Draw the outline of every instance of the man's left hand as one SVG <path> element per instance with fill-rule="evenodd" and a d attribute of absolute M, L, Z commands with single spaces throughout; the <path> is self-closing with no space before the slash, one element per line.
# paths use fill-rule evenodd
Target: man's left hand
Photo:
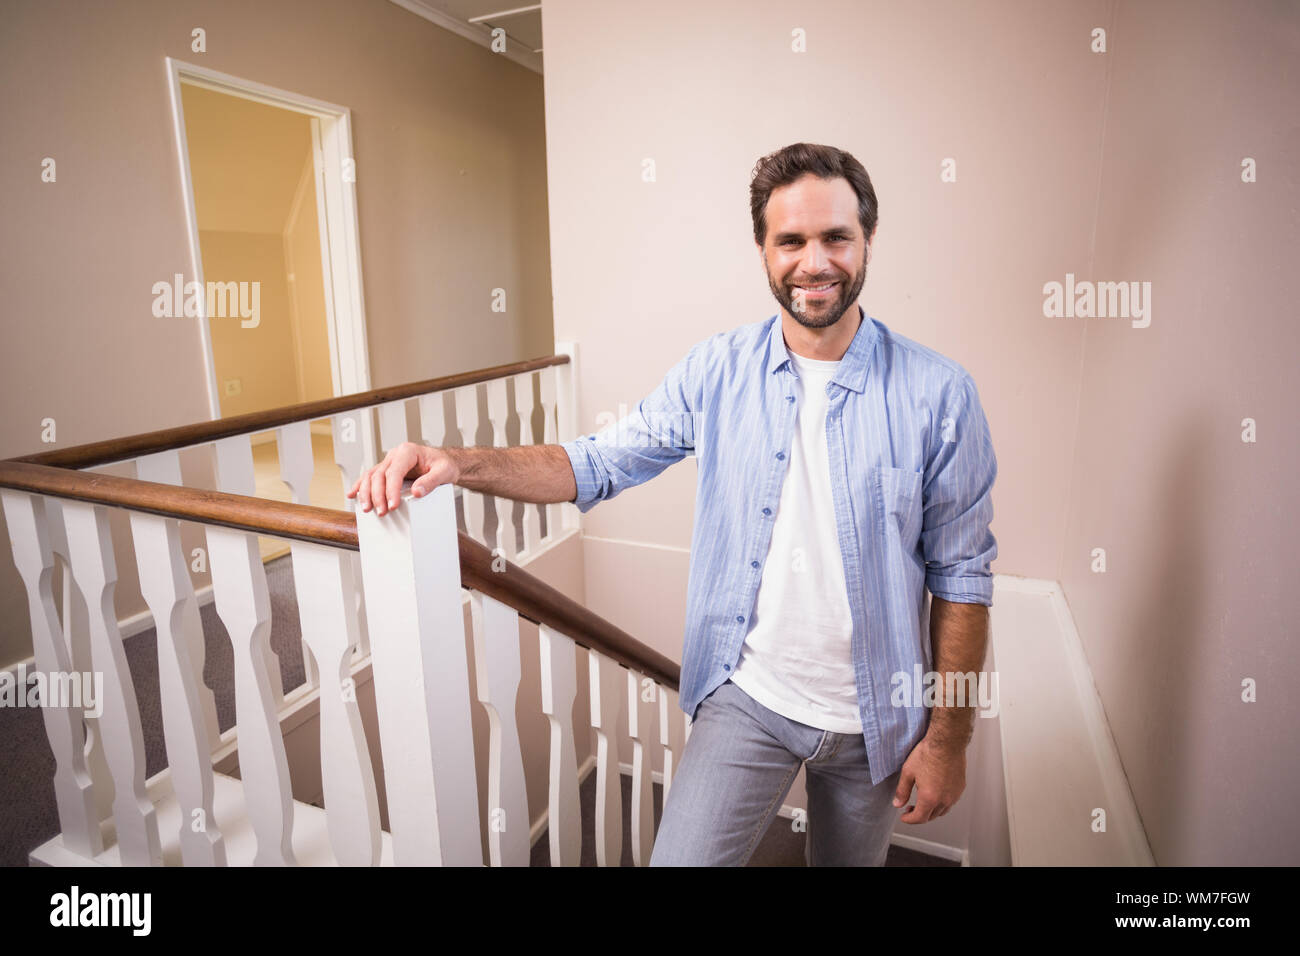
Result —
<path fill-rule="evenodd" d="M 910 797 L 914 783 L 919 793 L 916 804 L 908 807 L 899 820 L 911 824 L 924 823 L 943 815 L 957 802 L 965 787 L 965 749 L 955 750 L 935 744 L 927 735 L 914 748 L 902 766 L 893 806 L 900 807 Z"/>

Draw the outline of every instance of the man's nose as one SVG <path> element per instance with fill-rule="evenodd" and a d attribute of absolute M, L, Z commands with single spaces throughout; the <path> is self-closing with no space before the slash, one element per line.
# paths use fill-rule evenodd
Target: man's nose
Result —
<path fill-rule="evenodd" d="M 806 244 L 804 255 L 801 264 L 803 270 L 808 277 L 816 277 L 822 275 L 828 262 L 829 258 L 823 245 L 820 241 L 814 240 Z"/>

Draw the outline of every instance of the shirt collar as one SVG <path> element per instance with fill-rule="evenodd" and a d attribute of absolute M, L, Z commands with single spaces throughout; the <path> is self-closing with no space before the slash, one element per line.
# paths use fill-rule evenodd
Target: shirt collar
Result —
<path fill-rule="evenodd" d="M 879 334 L 874 322 L 856 302 L 861 318 L 860 325 L 848 349 L 843 356 L 831 381 L 859 393 L 864 391 L 870 363 Z M 773 318 L 769 341 L 768 373 L 772 373 L 789 364 L 790 354 L 784 342 L 781 318 L 779 313 Z"/>

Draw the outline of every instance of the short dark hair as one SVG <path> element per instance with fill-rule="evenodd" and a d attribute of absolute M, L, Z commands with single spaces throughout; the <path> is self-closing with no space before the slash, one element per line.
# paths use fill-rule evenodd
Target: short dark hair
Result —
<path fill-rule="evenodd" d="M 870 241 L 878 219 L 878 203 L 872 183 L 864 166 L 851 154 L 835 147 L 800 142 L 793 144 L 762 157 L 755 166 L 750 186 L 750 202 L 755 241 L 764 246 L 767 229 L 765 211 L 771 192 L 776 188 L 791 184 L 804 175 L 811 173 L 823 179 L 845 178 L 857 195 L 860 221 L 866 240 Z"/>

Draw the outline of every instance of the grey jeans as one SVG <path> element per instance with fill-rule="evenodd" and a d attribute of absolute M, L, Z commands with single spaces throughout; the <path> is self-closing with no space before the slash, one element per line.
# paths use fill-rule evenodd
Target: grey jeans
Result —
<path fill-rule="evenodd" d="M 788 719 L 757 702 L 728 679 L 701 702 L 678 769 L 674 773 L 650 860 L 650 866 L 744 866 L 779 809 L 801 765 L 806 766 L 807 812 L 806 862 L 811 866 L 884 866 L 892 830 L 904 810 L 891 805 L 900 772 L 872 786 L 863 735 L 828 732 Z"/>

